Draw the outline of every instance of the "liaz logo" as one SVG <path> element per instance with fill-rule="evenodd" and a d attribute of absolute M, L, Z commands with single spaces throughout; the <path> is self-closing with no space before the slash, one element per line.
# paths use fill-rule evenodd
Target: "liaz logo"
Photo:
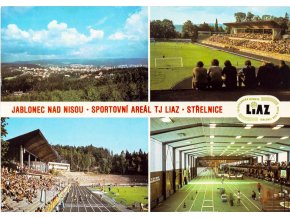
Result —
<path fill-rule="evenodd" d="M 273 96 L 262 95 L 260 96 L 245 96 L 240 98 L 237 103 L 237 117 L 241 122 L 248 123 L 271 123 L 276 122 L 279 118 L 279 106 L 280 102 L 277 98 Z"/>
<path fill-rule="evenodd" d="M 249 115 L 253 114 L 258 115 L 270 115 L 270 104 L 259 104 L 256 102 L 252 102 L 251 104 L 247 104 L 246 107 L 246 114 Z"/>

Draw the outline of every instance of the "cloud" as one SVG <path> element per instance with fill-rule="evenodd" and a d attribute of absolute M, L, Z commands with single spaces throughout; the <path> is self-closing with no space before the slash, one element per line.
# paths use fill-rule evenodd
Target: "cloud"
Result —
<path fill-rule="evenodd" d="M 117 31 L 109 36 L 109 39 L 114 40 L 122 40 L 127 39 L 135 41 L 143 40 L 147 40 L 148 36 L 148 22 L 147 18 L 148 14 L 146 6 L 140 9 L 142 10 L 130 15 L 127 19 L 125 24 L 123 30 L 121 30 Z"/>
<path fill-rule="evenodd" d="M 89 46 L 84 46 L 73 51 L 66 55 L 74 57 L 83 58 L 97 57 L 101 56 L 101 52 L 107 49 L 107 47 L 103 45 L 99 46 L 87 45 Z"/>
<path fill-rule="evenodd" d="M 47 29 L 39 30 L 23 30 L 19 28 L 16 24 L 9 24 L 6 28 L 2 29 L 3 39 L 9 41 L 13 40 L 16 41 L 20 41 L 32 44 L 40 45 L 46 47 L 73 47 L 82 45 L 97 39 L 102 39 L 104 36 L 104 32 L 101 30 L 97 30 L 93 28 L 89 28 L 89 33 L 88 35 L 78 32 L 78 30 L 74 28 L 69 28 L 66 23 L 60 23 L 59 24 L 57 20 L 53 20 L 47 24 Z"/>
<path fill-rule="evenodd" d="M 96 30 L 92 28 L 89 29 L 90 33 L 90 39 L 99 39 L 103 38 L 104 34 L 105 33 L 101 30 Z"/>
<path fill-rule="evenodd" d="M 13 39 L 17 39 L 15 40 L 22 39 L 28 39 L 30 38 L 30 34 L 28 32 L 24 31 L 23 31 L 16 26 L 18 25 L 13 24 L 9 24 L 7 27 L 6 32 L 5 30 L 6 35 L 10 36 L 12 40 Z"/>
<path fill-rule="evenodd" d="M 108 17 L 104 17 L 101 19 L 95 24 L 96 26 L 101 25 L 105 23 L 107 21 Z"/>
<path fill-rule="evenodd" d="M 109 36 L 109 39 L 114 40 L 122 40 L 128 37 L 123 33 L 121 32 L 117 32 Z"/>

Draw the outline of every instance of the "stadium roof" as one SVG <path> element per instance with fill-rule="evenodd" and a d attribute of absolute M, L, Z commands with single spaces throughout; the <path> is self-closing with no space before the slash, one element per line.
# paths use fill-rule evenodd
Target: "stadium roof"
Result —
<path fill-rule="evenodd" d="M 58 159 L 58 154 L 52 147 L 48 142 L 39 129 L 35 130 L 27 133 L 8 140 L 7 140 L 9 143 L 9 147 L 19 147 L 22 145 L 25 149 L 26 150 L 38 158 L 42 161 L 46 162 L 53 161 L 57 161 Z"/>
<path fill-rule="evenodd" d="M 280 119 L 276 124 L 256 125 L 246 127 L 247 125 L 234 118 L 172 118 L 165 120 L 165 121 L 159 118 L 151 118 L 151 137 L 178 150 L 198 157 L 217 156 L 226 156 L 249 157 L 277 154 L 278 153 L 290 151 L 290 119 Z"/>
<path fill-rule="evenodd" d="M 240 28 L 247 29 L 245 28 L 254 29 L 267 29 L 278 28 L 282 28 L 277 22 L 273 21 L 253 21 L 249 22 L 241 22 L 225 23 L 223 24 L 229 27 L 236 28 Z"/>

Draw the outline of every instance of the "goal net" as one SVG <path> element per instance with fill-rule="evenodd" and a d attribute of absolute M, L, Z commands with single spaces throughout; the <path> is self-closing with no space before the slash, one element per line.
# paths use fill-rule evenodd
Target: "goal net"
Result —
<path fill-rule="evenodd" d="M 183 62 L 182 57 L 169 57 L 167 58 L 155 58 L 155 68 L 172 68 L 183 67 Z"/>

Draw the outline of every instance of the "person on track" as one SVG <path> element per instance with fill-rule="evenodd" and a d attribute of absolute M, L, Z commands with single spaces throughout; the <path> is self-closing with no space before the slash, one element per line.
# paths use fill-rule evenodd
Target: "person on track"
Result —
<path fill-rule="evenodd" d="M 240 190 L 238 190 L 237 195 L 237 206 L 240 206 L 241 200 L 241 195 Z"/>
<path fill-rule="evenodd" d="M 252 196 L 251 196 L 253 200 L 256 200 L 256 193 L 253 189 L 252 194 Z"/>
<path fill-rule="evenodd" d="M 229 200 L 230 206 L 234 206 L 234 198 L 232 193 L 230 193 L 229 196 Z"/>
<path fill-rule="evenodd" d="M 259 194 L 261 191 L 261 184 L 259 183 L 257 183 L 257 187 Z"/>

